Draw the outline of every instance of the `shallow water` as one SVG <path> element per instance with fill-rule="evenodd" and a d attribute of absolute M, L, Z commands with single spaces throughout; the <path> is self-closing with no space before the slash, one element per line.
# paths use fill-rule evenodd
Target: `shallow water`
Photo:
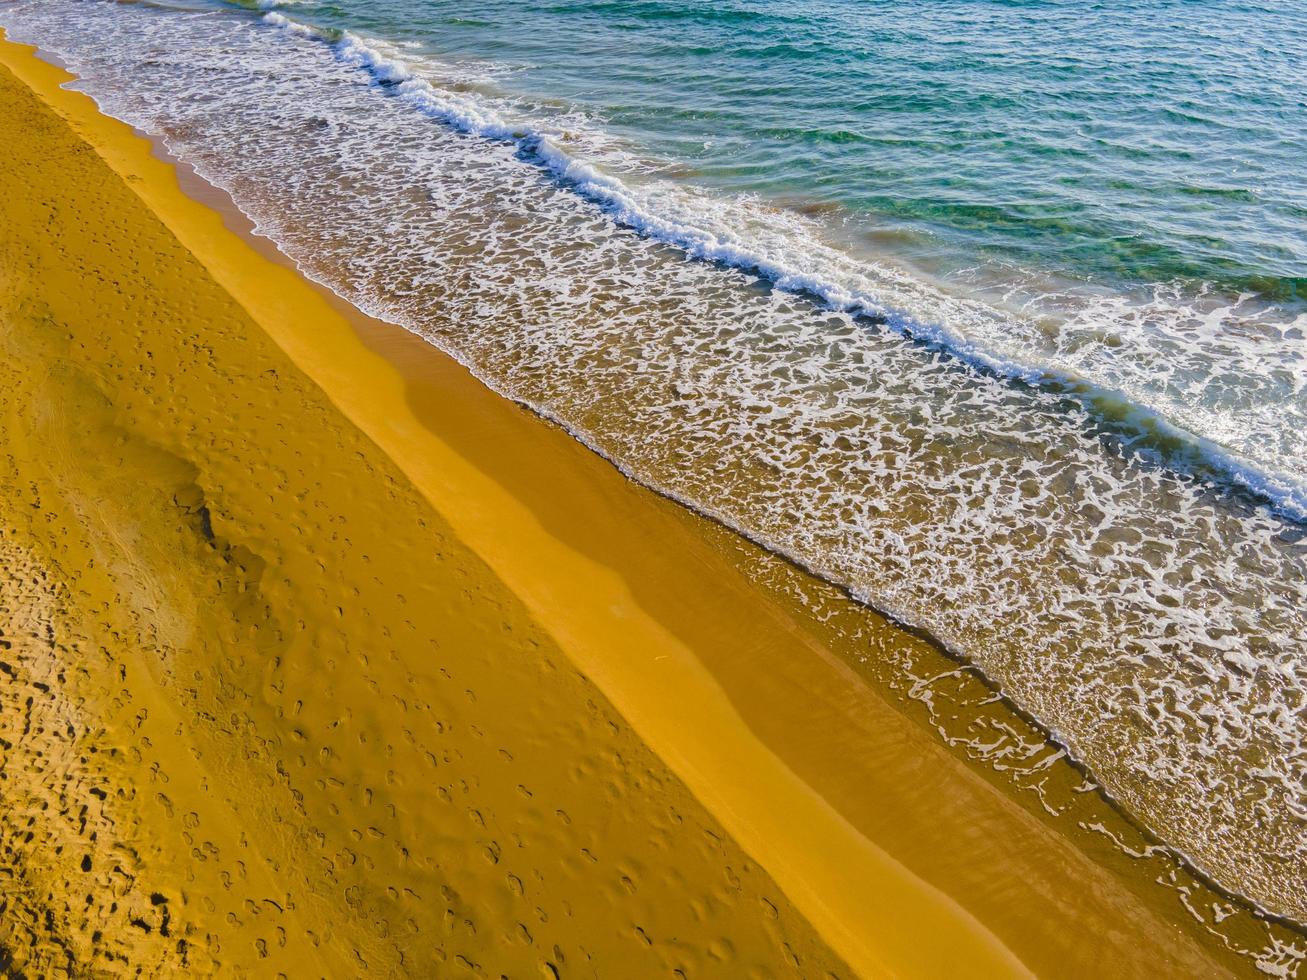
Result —
<path fill-rule="evenodd" d="M 1253 22 L 1260 7 L 1145 4 L 1166 40 L 1149 45 L 1139 17 L 1057 4 L 807 5 L 784 19 L 749 8 L 657 3 L 482 8 L 484 21 L 465 26 L 441 4 L 314 7 L 169 9 L 95 1 L 23 0 L 0 9 L 9 32 L 60 54 L 107 110 L 156 135 L 222 188 L 314 278 L 455 354 L 491 385 L 557 420 L 636 478 L 711 514 L 934 636 L 979 667 L 1056 735 L 1126 809 L 1224 885 L 1283 915 L 1307 921 L 1307 544 L 1303 530 L 1307 356 L 1299 287 L 1305 262 L 1300 179 L 1302 77 L 1285 68 L 1293 47 L 1240 34 L 1245 56 L 1211 64 L 1214 24 Z M 1112 145 L 1055 161 L 1010 134 L 1069 141 L 1058 125 Z M 913 113 L 922 138 L 900 150 L 810 134 L 863 126 L 885 143 Z M 1181 184 L 1219 189 L 1225 153 L 1255 194 L 1190 194 Z M 1198 121 L 1157 107 L 1186 89 L 1208 94 Z M 1086 204 L 1074 222 L 1001 204 L 1007 198 L 1057 209 L 1065 199 Z M 1282 42 L 1303 24 L 1289 5 L 1261 12 Z M 809 113 L 787 130 L 775 124 L 801 92 Z M 1177 17 L 1195 39 L 1174 41 Z M 1220 244 L 1195 245 L 1218 225 Z"/>

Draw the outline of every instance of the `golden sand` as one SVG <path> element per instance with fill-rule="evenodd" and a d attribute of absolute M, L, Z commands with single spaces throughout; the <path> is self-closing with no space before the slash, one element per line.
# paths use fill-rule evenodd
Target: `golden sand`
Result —
<path fill-rule="evenodd" d="M 266 975 L 781 976 L 1221 975 L 1237 961 L 1172 911 L 1116 851 L 1095 855 L 938 744 L 934 731 L 892 705 L 840 653 L 838 624 L 851 618 L 881 641 L 939 658 L 928 645 L 845 601 L 828 624 L 808 610 L 822 585 L 630 482 L 560 432 L 487 392 L 456 365 L 404 332 L 349 314 L 250 239 L 141 138 L 58 85 L 69 76 L 5 41 L 0 55 L 0 669 L 0 955 L 26 974 L 197 971 Z"/>

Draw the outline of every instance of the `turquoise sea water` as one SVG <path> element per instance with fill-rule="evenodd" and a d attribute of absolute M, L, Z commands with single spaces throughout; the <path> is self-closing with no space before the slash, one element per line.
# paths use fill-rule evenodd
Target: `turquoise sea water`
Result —
<path fill-rule="evenodd" d="M 414 43 L 419 51 L 465 66 L 484 88 L 579 117 L 685 180 L 805 207 L 828 207 L 874 248 L 886 242 L 939 273 L 990 261 L 1128 288 L 1175 281 L 1283 301 L 1307 298 L 1307 4 L 1169 1 L 1085 3 L 1081 0 L 869 2 L 807 0 L 800 2 L 673 0 L 542 2 L 380 1 L 296 6 L 308 21 Z"/>
<path fill-rule="evenodd" d="M 220 188 L 311 277 L 456 356 L 490 386 L 553 419 L 635 479 L 732 527 L 939 640 L 1041 723 L 1127 811 L 1220 884 L 1277 914 L 1307 923 L 1307 55 L 1307 3 L 928 0 L 532 2 L 417 0 L 115 3 L 110 0 L 11 0 L 0 5 L 0 27 L 64 60 L 104 109 L 151 134 Z"/>

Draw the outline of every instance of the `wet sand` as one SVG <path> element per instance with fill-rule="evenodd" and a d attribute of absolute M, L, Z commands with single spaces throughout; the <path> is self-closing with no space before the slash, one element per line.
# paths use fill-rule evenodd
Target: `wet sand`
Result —
<path fill-rule="evenodd" d="M 67 76 L 6 41 L 0 51 L 0 372 L 1 775 L 0 945 L 11 968 L 30 974 L 178 970 L 288 975 L 687 976 L 1217 975 L 1248 967 L 1151 879 L 1166 873 L 1208 898 L 1166 855 L 1134 859 L 1105 837 L 1138 834 L 1093 793 L 1078 793 L 1084 818 L 1049 818 L 1045 793 L 1077 794 L 1083 778 L 1050 748 L 1030 768 L 1043 789 L 1025 795 L 939 738 L 942 722 L 894 696 L 892 665 L 957 672 L 939 651 L 723 530 L 632 484 L 561 432 L 489 393 L 457 365 L 407 333 L 352 313 L 295 274 L 220 199 L 82 96 L 56 88 Z M 985 693 L 966 723 L 1026 724 Z M 1258 922 L 1237 939 L 1256 949 Z"/>

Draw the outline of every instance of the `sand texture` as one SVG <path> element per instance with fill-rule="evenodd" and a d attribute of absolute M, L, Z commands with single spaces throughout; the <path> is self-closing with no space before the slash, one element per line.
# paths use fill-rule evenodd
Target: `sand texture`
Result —
<path fill-rule="evenodd" d="M 3 944 L 10 967 L 33 976 L 175 970 L 339 975 L 416 973 L 606 976 L 726 970 L 738 975 L 837 975 L 844 970 L 769 880 L 723 832 L 389 462 L 338 413 L 68 127 L 7 74 L 0 88 L 4 154 L 0 383 L 3 598 Z"/>

